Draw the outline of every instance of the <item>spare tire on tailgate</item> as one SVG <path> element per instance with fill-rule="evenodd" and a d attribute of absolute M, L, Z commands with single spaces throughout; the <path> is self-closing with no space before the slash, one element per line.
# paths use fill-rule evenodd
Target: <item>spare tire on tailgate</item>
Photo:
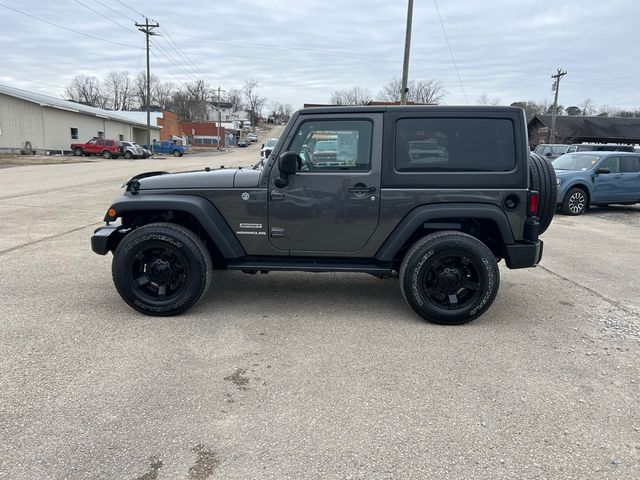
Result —
<path fill-rule="evenodd" d="M 557 182 L 554 168 L 548 160 L 537 154 L 532 152 L 530 155 L 529 166 L 529 188 L 538 192 L 539 196 L 538 209 L 538 216 L 540 220 L 540 234 L 544 233 L 550 225 L 556 209 L 557 193 Z"/>

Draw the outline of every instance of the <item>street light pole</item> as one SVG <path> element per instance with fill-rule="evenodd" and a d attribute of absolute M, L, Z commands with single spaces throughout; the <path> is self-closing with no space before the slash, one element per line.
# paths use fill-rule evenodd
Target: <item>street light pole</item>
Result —
<path fill-rule="evenodd" d="M 408 4 L 407 19 L 405 40 L 403 68 L 401 92 L 400 105 L 407 105 L 408 81 L 408 75 L 410 51 L 413 7 L 413 0 L 408 0 Z"/>

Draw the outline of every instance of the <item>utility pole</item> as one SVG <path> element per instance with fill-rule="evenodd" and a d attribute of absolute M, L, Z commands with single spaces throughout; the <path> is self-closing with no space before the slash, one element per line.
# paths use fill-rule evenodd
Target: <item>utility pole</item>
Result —
<path fill-rule="evenodd" d="M 410 51 L 413 7 L 413 0 L 408 0 L 407 20 L 405 41 L 404 54 L 403 69 L 400 105 L 407 105 L 408 79 L 408 75 Z"/>
<path fill-rule="evenodd" d="M 221 111 L 220 106 L 221 92 L 221 88 L 219 85 L 218 90 L 218 99 L 217 103 L 218 117 L 218 141 L 217 150 L 221 150 L 221 149 L 220 145 L 222 140 L 221 125 Z"/>
<path fill-rule="evenodd" d="M 549 143 L 553 145 L 556 141 L 556 133 L 555 129 L 557 110 L 558 103 L 559 87 L 560 81 L 563 76 L 567 74 L 567 72 L 561 69 L 558 69 L 556 74 L 550 77 L 554 79 L 554 83 L 552 88 L 555 92 L 554 105 L 553 103 L 552 116 L 551 129 L 549 137 Z"/>
<path fill-rule="evenodd" d="M 140 32 L 145 33 L 146 39 L 146 99 L 147 135 L 147 145 L 151 148 L 151 136 L 150 113 L 150 46 L 149 37 L 157 34 L 153 32 L 153 29 L 159 27 L 159 23 L 151 24 L 149 23 L 149 19 L 145 17 L 145 24 L 134 23 Z"/>

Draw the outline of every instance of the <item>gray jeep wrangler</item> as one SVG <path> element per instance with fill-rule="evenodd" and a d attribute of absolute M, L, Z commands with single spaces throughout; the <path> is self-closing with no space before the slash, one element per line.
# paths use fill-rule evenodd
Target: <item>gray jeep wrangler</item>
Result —
<path fill-rule="evenodd" d="M 529 152 L 524 111 L 514 107 L 373 106 L 310 108 L 295 112 L 263 168 L 213 169 L 183 173 L 149 172 L 132 177 L 126 184 L 126 193 L 112 204 L 105 217 L 106 225 L 95 230 L 91 246 L 98 255 L 113 251 L 112 276 L 120 296 L 133 308 L 149 315 L 175 315 L 186 311 L 206 293 L 215 269 L 239 270 L 248 273 L 279 271 L 332 272 L 364 272 L 380 278 L 399 278 L 401 293 L 417 314 L 430 321 L 443 324 L 463 324 L 483 314 L 493 302 L 499 287 L 498 262 L 504 258 L 507 268 L 533 267 L 541 260 L 543 243 L 538 239 L 552 220 L 556 199 L 556 182 L 553 168 L 545 159 Z"/>

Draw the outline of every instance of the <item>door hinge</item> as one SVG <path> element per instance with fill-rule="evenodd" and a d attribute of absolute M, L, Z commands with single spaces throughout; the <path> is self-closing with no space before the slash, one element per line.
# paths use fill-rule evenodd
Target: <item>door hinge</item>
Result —
<path fill-rule="evenodd" d="M 276 227 L 272 227 L 270 230 L 270 233 L 271 237 L 284 237 L 285 228 Z"/>

